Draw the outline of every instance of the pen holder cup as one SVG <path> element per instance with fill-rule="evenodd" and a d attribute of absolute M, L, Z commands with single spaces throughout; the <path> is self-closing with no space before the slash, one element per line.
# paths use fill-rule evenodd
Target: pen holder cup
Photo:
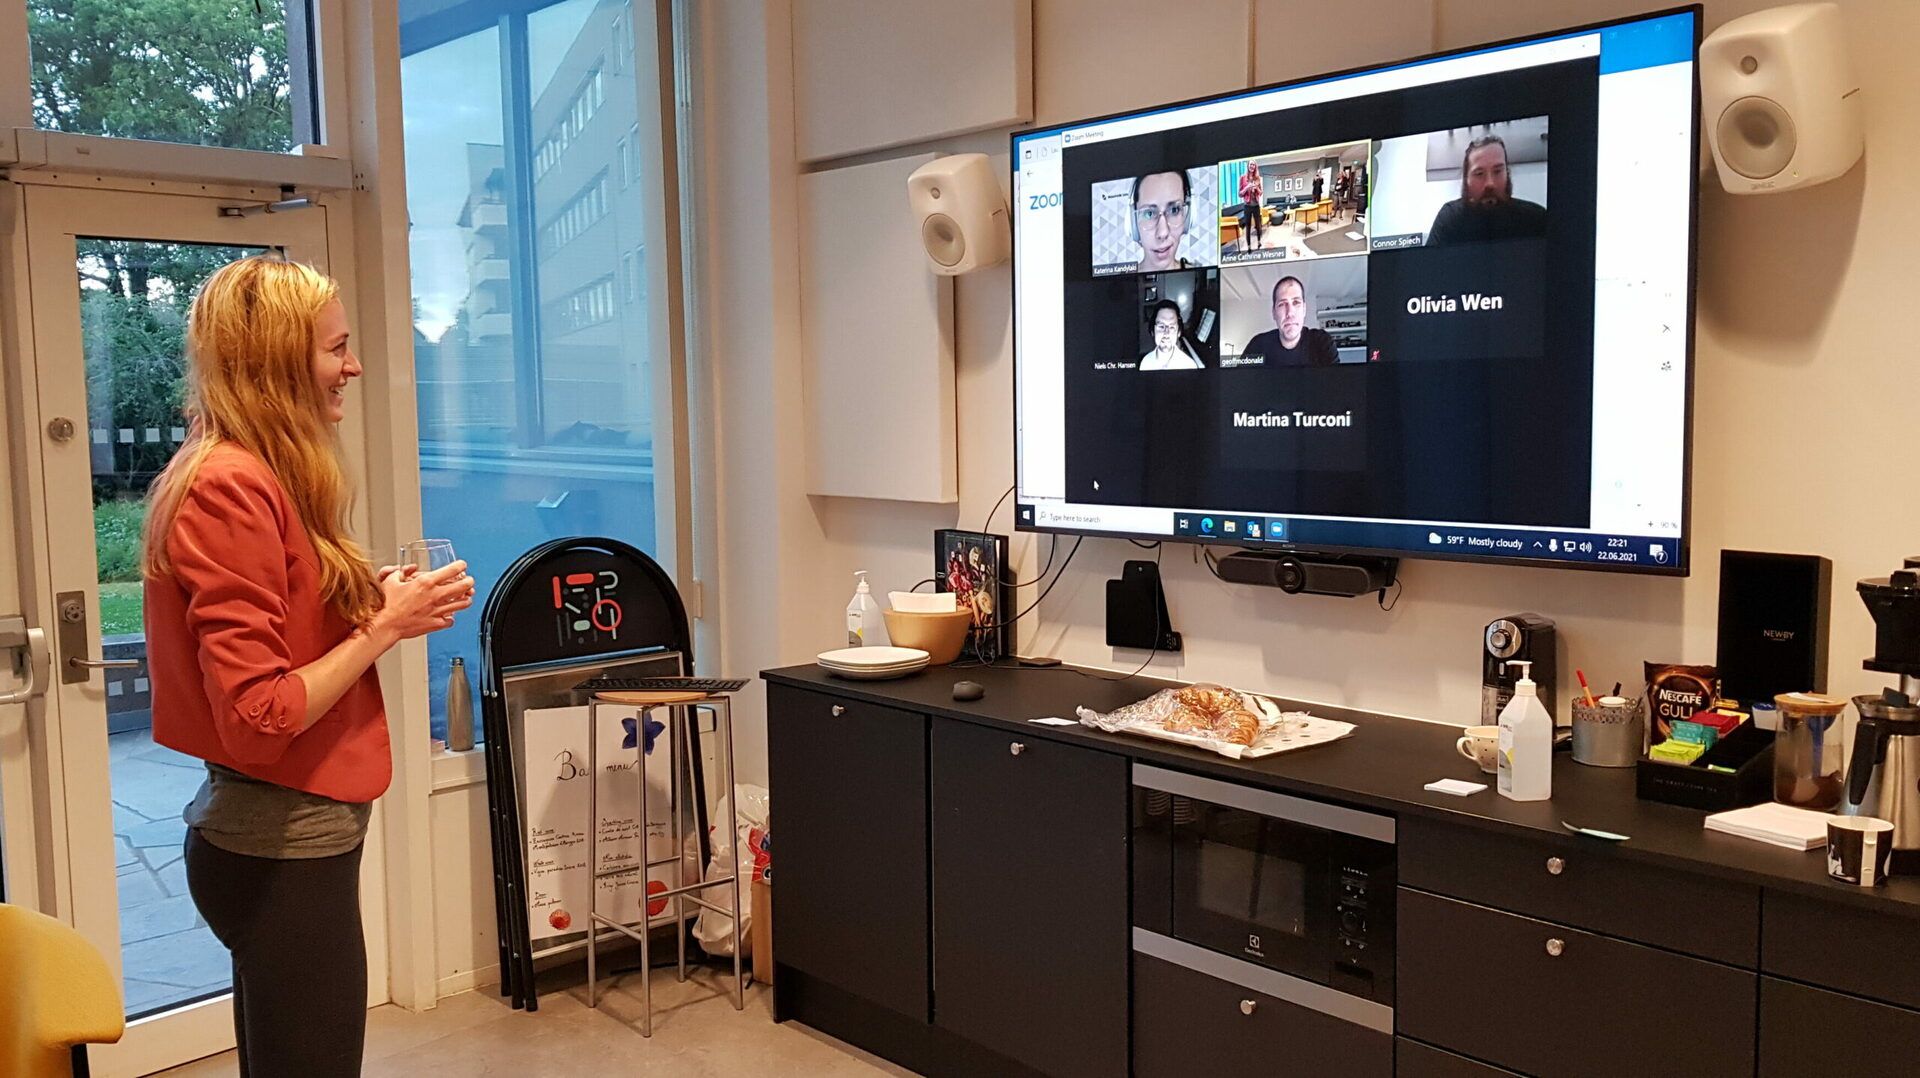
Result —
<path fill-rule="evenodd" d="M 1634 767 L 1644 748 L 1644 729 L 1639 698 L 1627 698 L 1624 703 L 1610 706 L 1591 704 L 1577 697 L 1573 703 L 1572 738 L 1572 756 L 1577 763 L 1603 767 Z"/>

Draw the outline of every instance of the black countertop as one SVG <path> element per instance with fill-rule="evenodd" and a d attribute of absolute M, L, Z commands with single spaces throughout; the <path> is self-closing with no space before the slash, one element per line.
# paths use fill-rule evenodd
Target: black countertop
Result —
<path fill-rule="evenodd" d="M 1824 851 L 1797 852 L 1704 829 L 1703 812 L 1638 799 L 1633 768 L 1586 767 L 1557 752 L 1552 799 L 1539 802 L 1514 802 L 1498 796 L 1492 779 L 1454 749 L 1460 727 L 1302 703 L 1299 709 L 1358 725 L 1354 735 L 1330 744 L 1243 762 L 1164 742 L 1105 733 L 1085 726 L 1036 725 L 1027 720 L 1051 715 L 1072 720 L 1079 705 L 1106 712 L 1178 683 L 1077 668 L 939 667 L 893 681 L 847 681 L 811 664 L 762 672 L 767 681 L 998 727 L 1025 737 L 1087 745 L 1146 762 L 1249 785 L 1539 839 L 1572 847 L 1604 846 L 1621 856 L 1905 916 L 1920 917 L 1920 878 L 1896 878 L 1872 890 L 1839 883 L 1826 876 Z M 1488 789 L 1462 798 L 1427 791 L 1423 785 L 1444 777 L 1487 783 Z M 954 681 L 965 679 L 983 684 L 987 694 L 976 702 L 957 702 L 950 697 Z M 1562 822 L 1630 836 L 1618 843 L 1571 834 Z"/>

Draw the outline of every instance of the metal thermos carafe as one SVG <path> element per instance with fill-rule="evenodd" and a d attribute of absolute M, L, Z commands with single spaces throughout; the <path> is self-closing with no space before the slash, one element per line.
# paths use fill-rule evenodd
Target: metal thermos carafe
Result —
<path fill-rule="evenodd" d="M 1920 708 L 1889 703 L 1882 696 L 1864 695 L 1853 698 L 1860 715 L 1848 770 L 1846 795 L 1841 811 L 1846 814 L 1884 819 L 1894 824 L 1891 871 L 1901 874 L 1920 874 Z"/>
<path fill-rule="evenodd" d="M 1920 612 L 1920 559 L 1909 558 L 1904 568 L 1885 577 L 1861 580 L 1856 587 L 1876 624 L 1876 655 L 1862 663 L 1866 669 L 1900 676 L 1900 689 L 1853 698 L 1860 717 L 1849 762 L 1843 813 L 1887 820 L 1894 825 L 1891 870 L 1899 874 L 1920 874 L 1920 706 Z"/>

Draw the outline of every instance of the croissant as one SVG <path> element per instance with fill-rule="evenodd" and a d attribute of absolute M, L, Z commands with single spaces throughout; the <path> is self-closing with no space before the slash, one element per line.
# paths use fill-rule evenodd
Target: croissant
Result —
<path fill-rule="evenodd" d="M 1250 747 L 1259 733 L 1259 721 L 1255 715 L 1248 711 L 1241 709 L 1220 715 L 1214 724 L 1213 733 L 1216 738 Z"/>

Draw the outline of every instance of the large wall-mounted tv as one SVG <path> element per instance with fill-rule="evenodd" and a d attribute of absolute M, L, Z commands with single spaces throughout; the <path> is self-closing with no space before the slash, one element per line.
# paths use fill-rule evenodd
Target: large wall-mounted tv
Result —
<path fill-rule="evenodd" d="M 1013 136 L 1017 525 L 1019 529 L 1295 550 L 1483 560 L 1678 574 L 1686 573 L 1698 151 L 1697 6 Z"/>

